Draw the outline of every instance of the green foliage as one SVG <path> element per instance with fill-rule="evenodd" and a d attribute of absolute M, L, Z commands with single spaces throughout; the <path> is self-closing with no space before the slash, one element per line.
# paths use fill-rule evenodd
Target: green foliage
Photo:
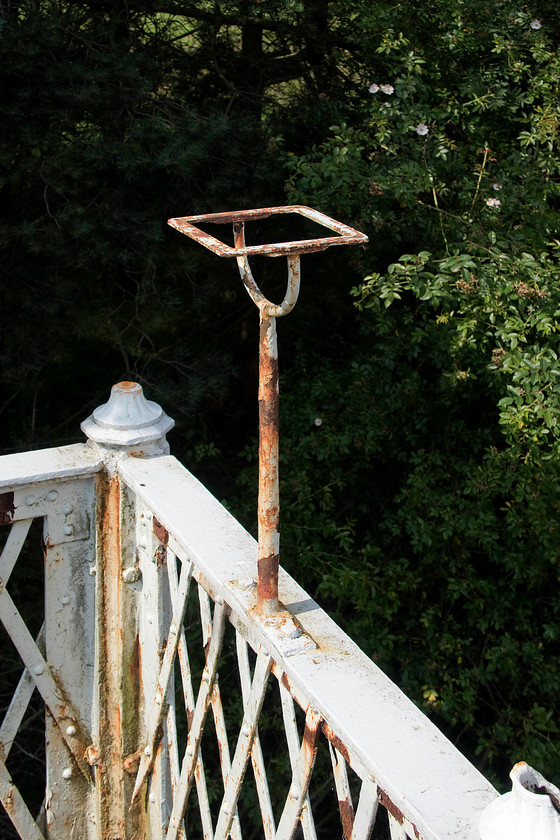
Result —
<path fill-rule="evenodd" d="M 381 33 L 375 54 L 366 55 L 359 70 L 362 90 L 349 96 L 344 120 L 332 126 L 328 138 L 303 155 L 288 157 L 292 200 L 307 200 L 336 213 L 345 213 L 372 231 L 372 241 L 383 250 L 380 233 L 394 243 L 429 244 L 448 252 L 450 245 L 486 241 L 487 230 L 495 230 L 515 249 L 542 250 L 557 231 L 559 157 L 557 143 L 560 116 L 557 107 L 560 84 L 560 60 L 547 24 L 533 30 L 530 12 L 515 1 L 493 5 L 481 28 L 479 3 L 460 3 L 433 3 L 414 12 L 409 4 L 401 4 L 403 31 L 390 27 Z"/>
<path fill-rule="evenodd" d="M 511 450 L 526 460 L 532 457 L 549 459 L 558 456 L 560 403 L 557 384 L 560 374 L 557 333 L 560 328 L 560 268 L 557 261 L 544 252 L 536 259 L 528 253 L 507 256 L 496 243 L 496 235 L 490 234 L 488 251 L 481 257 L 458 253 L 435 261 L 428 252 L 402 256 L 398 263 L 390 264 L 387 277 L 371 276 L 355 292 L 366 307 L 377 307 L 382 300 L 386 307 L 409 291 L 433 313 L 432 318 L 449 352 L 448 369 L 442 372 L 451 385 L 467 379 L 485 379 L 494 392 L 501 395 L 497 403 L 502 431 Z"/>
<path fill-rule="evenodd" d="M 284 385 L 283 409 L 290 419 L 284 430 L 284 561 L 337 610 L 343 624 L 403 687 L 445 726 L 486 772 L 501 774 L 522 757 L 554 776 L 560 775 L 560 734 L 553 712 L 560 684 L 557 672 L 560 560 L 558 545 L 559 478 L 558 328 L 560 323 L 558 198 L 560 161 L 558 146 L 560 62 L 553 19 L 512 1 L 491 5 L 480 21 L 480 4 L 467 2 L 405 3 L 382 12 L 370 31 L 369 47 L 359 55 L 346 101 L 328 135 L 305 153 L 286 155 L 291 200 L 314 204 L 369 231 L 372 246 L 366 258 L 368 277 L 352 291 L 362 316 L 350 367 L 325 361 L 308 382 L 309 367 L 290 371 L 306 383 Z"/>
<path fill-rule="evenodd" d="M 177 419 L 180 435 L 173 452 L 205 469 L 211 485 L 249 523 L 256 483 L 252 444 L 236 457 L 254 426 L 254 379 L 245 374 L 256 348 L 256 314 L 233 269 L 165 230 L 166 217 L 283 202 L 285 176 L 288 201 L 308 203 L 369 232 L 371 247 L 357 256 L 323 254 L 306 276 L 299 307 L 281 327 L 282 399 L 282 562 L 329 608 L 369 654 L 488 772 L 499 775 L 522 757 L 551 777 L 560 777 L 557 658 L 559 651 L 558 322 L 559 58 L 556 7 L 503 0 L 482 8 L 475 0 L 388 3 L 260 0 L 208 2 L 45 2 L 4 3 L 0 44 L 2 118 L 0 122 L 0 263 L 4 276 L 0 370 L 0 416 L 8 446 L 42 445 L 66 438 L 119 378 L 137 379 Z M 279 289 L 277 261 L 257 268 L 259 280 Z M 350 276 L 349 258 L 361 266 L 362 283 Z M 355 309 L 341 299 L 354 284 Z"/>
<path fill-rule="evenodd" d="M 207 69 L 215 33 L 187 15 L 201 12 L 197 4 L 185 4 L 182 15 L 160 13 L 161 4 L 25 2 L 3 8 L 4 24 L 0 41 L 2 115 L 0 121 L 0 266 L 9 282 L 3 290 L 0 371 L 0 416 L 5 444 L 21 447 L 60 440 L 76 434 L 59 425 L 61 387 L 72 430 L 119 379 L 136 379 L 149 387 L 154 398 L 173 404 L 175 416 L 188 436 L 198 413 L 220 401 L 232 378 L 231 346 L 239 340 L 234 330 L 228 348 L 219 321 L 231 322 L 231 296 L 238 283 L 232 265 L 217 268 L 204 254 L 180 244 L 178 235 L 165 228 L 168 217 L 265 202 L 281 184 L 281 164 L 271 164 L 257 116 L 229 106 L 232 89 Z M 231 71 L 242 50 L 240 36 L 231 43 Z M 224 34 L 223 15 L 208 4 L 207 14 L 216 18 L 217 31 Z M 216 94 L 217 82 L 227 93 Z"/>

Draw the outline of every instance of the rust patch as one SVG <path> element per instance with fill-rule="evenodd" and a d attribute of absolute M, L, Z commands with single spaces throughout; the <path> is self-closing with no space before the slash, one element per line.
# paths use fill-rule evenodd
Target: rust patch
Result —
<path fill-rule="evenodd" d="M 283 670 L 280 677 L 280 681 L 283 686 L 292 694 L 292 689 L 291 682 L 288 676 Z"/>
<path fill-rule="evenodd" d="M 279 426 L 278 421 L 278 362 L 275 345 L 275 319 L 262 316 L 260 324 L 259 365 L 259 479 L 258 510 L 258 533 L 259 539 L 257 601 L 259 611 L 274 612 L 278 610 L 278 567 L 279 563 L 278 548 L 279 515 L 278 454 Z"/>
<path fill-rule="evenodd" d="M 351 766 L 350 756 L 347 748 L 343 741 L 335 734 L 326 721 L 324 721 L 322 725 L 323 732 L 333 746 L 343 757 L 349 766 Z"/>
<path fill-rule="evenodd" d="M 402 825 L 406 817 L 389 797 L 386 792 L 379 788 L 378 787 L 379 795 L 379 801 L 400 825 Z M 416 829 L 414 829 L 416 834 Z"/>
<path fill-rule="evenodd" d="M 7 796 L 3 798 L 2 803 L 8 814 L 14 813 L 14 799 L 13 801 L 14 786 L 11 784 Z"/>
<path fill-rule="evenodd" d="M 319 720 L 316 725 L 310 725 L 306 724 L 303 735 L 302 741 L 306 748 L 312 752 L 316 751 L 317 747 L 318 737 L 320 730 L 321 719 Z"/>
<path fill-rule="evenodd" d="M 14 492 L 8 492 L 6 493 L 0 494 L 0 525 L 11 524 L 15 513 L 14 498 Z"/>
<path fill-rule="evenodd" d="M 87 762 L 90 766 L 97 766 L 99 762 L 99 751 L 94 745 L 90 745 L 87 749 L 85 755 Z"/>
<path fill-rule="evenodd" d="M 134 775 L 137 773 L 143 752 L 141 749 L 135 752 L 126 756 L 123 762 L 123 768 L 127 774 Z"/>
<path fill-rule="evenodd" d="M 98 567 L 98 616 L 97 623 L 99 658 L 99 682 L 104 687 L 99 700 L 99 753 L 97 781 L 101 801 L 99 833 L 106 838 L 124 837 L 125 812 L 124 795 L 124 781 L 122 765 L 122 723 L 120 701 L 123 674 L 121 629 L 116 618 L 122 614 L 122 591 L 124 584 L 122 580 L 121 539 L 121 490 L 118 476 L 109 477 L 105 472 L 98 475 L 98 537 L 100 548 Z"/>
<path fill-rule="evenodd" d="M 156 562 L 159 567 L 163 566 L 166 562 L 167 556 L 167 549 L 162 545 L 155 550 L 154 554 L 154 558 Z"/>
<path fill-rule="evenodd" d="M 154 515 L 153 520 L 153 532 L 162 544 L 163 546 L 167 546 L 169 542 L 169 532 L 160 522 Z"/>
<path fill-rule="evenodd" d="M 344 840 L 350 840 L 352 833 L 354 823 L 355 815 L 354 809 L 351 802 L 347 798 L 339 801 L 339 808 L 343 831 L 343 836 Z"/>
<path fill-rule="evenodd" d="M 290 205 L 278 207 L 262 208 L 250 210 L 209 214 L 169 219 L 168 224 L 218 255 L 222 257 L 237 257 L 245 255 L 258 254 L 272 257 L 284 254 L 296 254 L 320 251 L 332 245 L 361 244 L 369 241 L 364 234 L 313 209 L 302 205 Z M 245 222 L 282 214 L 298 214 L 312 220 L 334 232 L 337 235 L 312 239 L 247 246 L 241 244 L 240 238 L 236 230 L 235 247 L 231 247 L 201 230 L 195 223 L 231 223 L 238 227 Z"/>
<path fill-rule="evenodd" d="M 269 601 L 273 599 L 277 599 L 278 593 L 278 577 L 279 557 L 278 553 L 265 558 L 259 558 L 258 565 L 257 598 L 258 602 L 263 601 Z"/>

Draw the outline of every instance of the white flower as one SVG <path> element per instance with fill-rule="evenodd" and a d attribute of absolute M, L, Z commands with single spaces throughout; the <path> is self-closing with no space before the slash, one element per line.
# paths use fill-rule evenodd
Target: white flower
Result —
<path fill-rule="evenodd" d="M 393 85 L 385 84 L 380 86 L 381 91 L 386 94 L 389 95 L 393 94 L 394 90 L 394 89 Z"/>
<path fill-rule="evenodd" d="M 497 191 L 501 190 L 502 189 L 502 185 L 496 182 L 495 181 L 492 185 L 493 189 Z"/>
<path fill-rule="evenodd" d="M 429 130 L 427 125 L 423 123 L 419 123 L 416 127 L 415 129 L 417 134 L 421 136 L 425 136 L 429 134 Z"/>
<path fill-rule="evenodd" d="M 379 87 L 377 84 L 374 83 L 370 85 L 368 89 L 368 92 L 374 94 L 378 92 L 380 88 Z"/>
<path fill-rule="evenodd" d="M 501 204 L 500 200 L 495 198 L 487 198 L 486 201 L 487 206 L 494 208 L 498 208 L 502 205 Z"/>
<path fill-rule="evenodd" d="M 530 24 L 530 27 L 535 30 L 541 29 L 542 25 L 539 19 L 533 19 Z"/>
<path fill-rule="evenodd" d="M 314 425 L 318 427 L 322 425 L 323 424 L 323 420 L 321 418 L 317 417 L 314 421 Z"/>

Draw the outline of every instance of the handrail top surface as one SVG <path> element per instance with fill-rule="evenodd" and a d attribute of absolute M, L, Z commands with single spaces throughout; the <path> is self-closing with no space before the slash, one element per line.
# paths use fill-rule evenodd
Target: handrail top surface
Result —
<path fill-rule="evenodd" d="M 99 451 L 95 451 L 93 447 L 85 443 L 79 443 L 60 447 L 28 451 L 0 456 L 0 494 L 18 488 L 47 481 L 75 479 L 92 475 L 102 470 L 103 464 Z"/>

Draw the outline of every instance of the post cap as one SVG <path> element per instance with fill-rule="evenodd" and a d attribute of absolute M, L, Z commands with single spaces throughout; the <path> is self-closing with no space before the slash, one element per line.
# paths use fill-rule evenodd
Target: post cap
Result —
<path fill-rule="evenodd" d="M 88 438 L 98 444 L 108 446 L 128 447 L 133 445 L 150 443 L 165 438 L 165 434 L 175 425 L 174 420 L 167 416 L 158 404 L 145 398 L 140 383 L 124 381 L 113 386 L 108 402 L 95 409 L 90 417 L 81 424 L 81 428 Z"/>

